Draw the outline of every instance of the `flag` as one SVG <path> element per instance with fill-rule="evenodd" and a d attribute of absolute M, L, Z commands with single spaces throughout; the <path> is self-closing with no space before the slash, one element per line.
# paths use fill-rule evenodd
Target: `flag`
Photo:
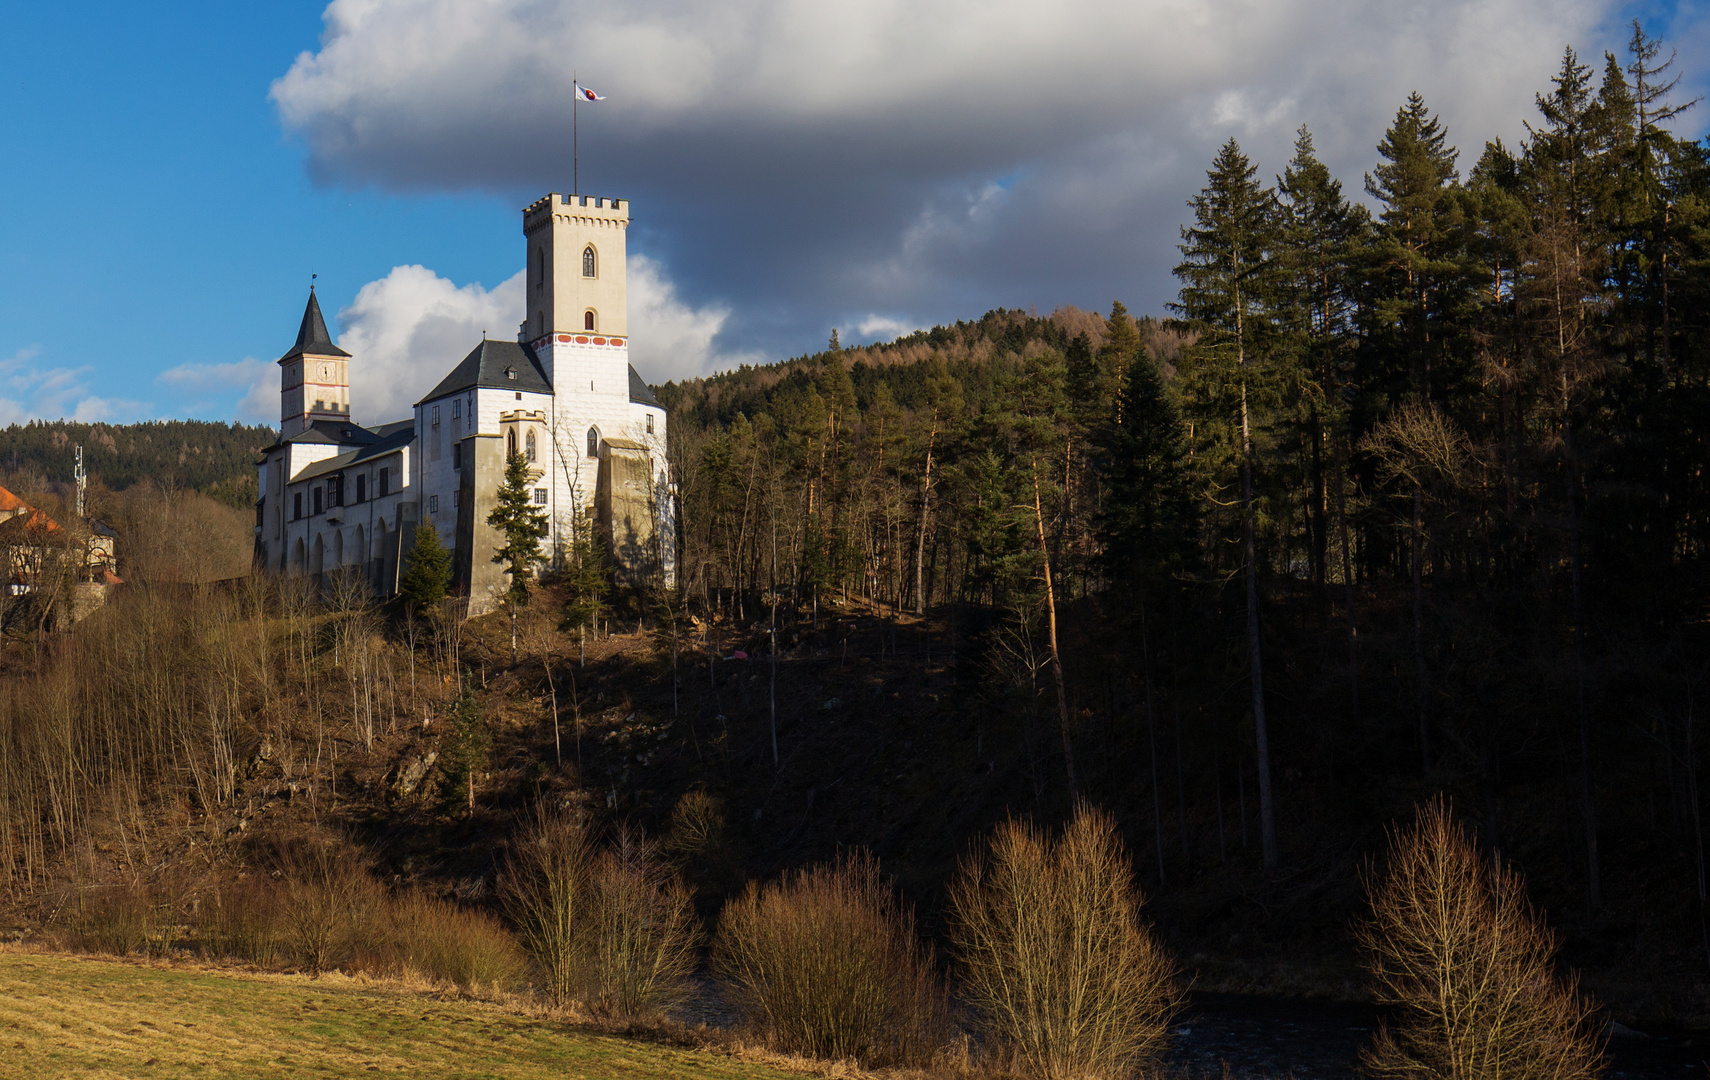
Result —
<path fill-rule="evenodd" d="M 576 90 L 581 98 L 591 101 L 595 101 L 604 100 L 604 96 L 598 94 L 590 88 L 577 83 Z"/>

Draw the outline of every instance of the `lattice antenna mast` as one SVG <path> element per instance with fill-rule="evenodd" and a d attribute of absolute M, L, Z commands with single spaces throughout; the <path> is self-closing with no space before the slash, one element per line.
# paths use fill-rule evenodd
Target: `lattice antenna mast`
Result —
<path fill-rule="evenodd" d="M 87 485 L 87 475 L 84 465 L 83 448 L 80 444 L 75 447 L 75 457 L 74 478 L 76 489 L 76 513 L 80 519 L 85 517 L 85 497 Z"/>

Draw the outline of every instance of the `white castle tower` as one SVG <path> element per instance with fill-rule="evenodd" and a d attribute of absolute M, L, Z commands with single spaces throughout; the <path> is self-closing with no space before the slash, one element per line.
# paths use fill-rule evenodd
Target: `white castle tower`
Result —
<path fill-rule="evenodd" d="M 360 566 L 382 596 L 393 592 L 416 522 L 431 523 L 454 552 L 455 582 L 472 615 L 491 609 L 507 581 L 492 557 L 502 541 L 487 523 L 510 453 L 528 461 L 533 501 L 551 523 L 545 547 L 549 562 L 561 563 L 581 536 L 599 540 L 620 572 L 637 581 L 658 576 L 674 581 L 676 536 L 673 487 L 666 464 L 666 412 L 628 360 L 626 249 L 629 207 L 623 200 L 554 193 L 525 208 L 526 316 L 515 341 L 482 340 L 414 407 L 412 419 L 368 429 L 349 422 L 348 354 L 333 344 L 312 291 L 295 347 L 281 359 L 282 431 L 280 442 L 264 453 L 257 521 L 257 563 L 273 570 L 321 575 Z"/>

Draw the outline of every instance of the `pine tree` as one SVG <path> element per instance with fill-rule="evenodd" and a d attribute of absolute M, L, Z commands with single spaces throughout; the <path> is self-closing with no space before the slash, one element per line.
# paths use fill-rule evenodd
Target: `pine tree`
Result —
<path fill-rule="evenodd" d="M 405 569 L 399 581 L 399 597 L 408 612 L 434 611 L 447 595 L 451 578 L 451 553 L 442 545 L 433 522 L 424 520 L 415 528 L 412 546 L 408 553 Z"/>
<path fill-rule="evenodd" d="M 512 664 L 517 662 L 517 610 L 529 599 L 529 580 L 541 558 L 540 543 L 548 534 L 549 527 L 545 513 L 533 504 L 531 486 L 534 478 L 526 457 L 518 451 L 508 456 L 504 480 L 497 494 L 497 504 L 486 520 L 488 526 L 500 530 L 505 542 L 492 559 L 494 563 L 504 565 L 510 580 L 506 595 L 510 621 Z"/>
<path fill-rule="evenodd" d="M 1257 184 L 1257 171 L 1232 138 L 1221 148 L 1208 173 L 1208 186 L 1190 202 L 1196 223 L 1182 229 L 1182 262 L 1175 271 L 1182 284 L 1179 300 L 1170 306 L 1198 325 L 1204 336 L 1191 352 L 1198 373 L 1197 386 L 1214 409 L 1238 413 L 1240 478 L 1251 699 L 1254 717 L 1259 781 L 1261 838 L 1266 871 L 1279 868 L 1265 703 L 1257 585 L 1257 557 L 1254 497 L 1254 447 L 1250 395 L 1268 374 L 1260 348 L 1274 348 L 1278 268 L 1274 259 L 1277 219 L 1275 195 Z M 1219 387 L 1236 389 L 1237 399 L 1231 403 Z"/>
<path fill-rule="evenodd" d="M 1195 511 L 1187 465 L 1186 433 L 1154 362 L 1142 356 L 1128 367 L 1118 418 L 1105 441 L 1107 498 L 1097 526 L 1106 581 L 1132 596 L 1144 598 L 1186 571 L 1194 556 Z"/>
<path fill-rule="evenodd" d="M 1382 204 L 1374 253 L 1380 273 L 1391 279 L 1380 295 L 1375 314 L 1399 333 L 1396 351 L 1408 359 L 1404 393 L 1429 399 L 1433 392 L 1433 381 L 1452 381 L 1437 361 L 1445 346 L 1446 330 L 1438 328 L 1457 312 L 1466 267 L 1461 251 L 1461 208 L 1456 199 L 1458 151 L 1447 143 L 1447 133 L 1416 92 L 1402 106 L 1377 149 L 1385 161 L 1366 176 L 1365 190 Z"/>

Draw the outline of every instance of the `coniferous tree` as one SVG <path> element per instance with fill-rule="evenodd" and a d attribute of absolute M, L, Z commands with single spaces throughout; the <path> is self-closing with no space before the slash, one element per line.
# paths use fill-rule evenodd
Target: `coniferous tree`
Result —
<path fill-rule="evenodd" d="M 1330 517 L 1334 517 L 1348 633 L 1350 699 L 1354 713 L 1359 712 L 1358 641 L 1351 533 L 1347 505 L 1348 473 L 1353 444 L 1351 408 L 1352 364 L 1357 344 L 1353 313 L 1356 301 L 1355 261 L 1370 227 L 1368 212 L 1345 199 L 1341 184 L 1316 156 L 1310 132 L 1304 124 L 1298 131 L 1294 157 L 1277 184 L 1283 209 L 1281 249 L 1285 274 L 1285 317 L 1296 347 L 1303 355 L 1298 374 L 1310 462 L 1312 576 L 1320 585 L 1328 579 Z"/>
<path fill-rule="evenodd" d="M 531 488 L 534 477 L 527 458 L 518 451 L 508 455 L 505 477 L 497 493 L 497 504 L 486 520 L 486 524 L 502 532 L 504 542 L 492 559 L 494 563 L 503 565 L 510 580 L 505 594 L 510 623 L 512 664 L 517 661 L 517 610 L 527 602 L 530 594 L 529 580 L 541 559 L 540 543 L 550 532 L 546 514 L 534 505 Z"/>
<path fill-rule="evenodd" d="M 409 612 L 433 611 L 446 598 L 451 578 L 451 554 L 440 541 L 437 530 L 431 521 L 424 520 L 416 526 L 412 545 L 406 557 L 406 565 L 399 582 L 399 597 Z"/>
<path fill-rule="evenodd" d="M 1238 416 L 1238 451 L 1250 681 L 1259 780 L 1261 839 L 1266 870 L 1274 872 L 1279 864 L 1264 692 L 1257 575 L 1252 398 L 1271 376 L 1266 360 L 1274 358 L 1278 268 L 1275 259 L 1277 216 L 1275 195 L 1258 184 L 1256 170 L 1232 138 L 1219 152 L 1208 172 L 1208 185 L 1190 203 L 1196 223 L 1182 229 L 1182 262 L 1175 271 L 1182 284 L 1179 301 L 1171 305 L 1201 329 L 1203 337 L 1190 351 L 1196 373 L 1196 388 L 1226 425 L 1231 415 Z M 1228 401 L 1229 387 L 1236 391 L 1235 401 Z"/>
<path fill-rule="evenodd" d="M 1185 572 L 1194 558 L 1195 512 L 1187 463 L 1187 441 L 1182 422 L 1153 361 L 1143 356 L 1128 366 L 1118 418 L 1106 436 L 1104 481 L 1108 497 L 1097 525 L 1105 580 L 1136 598 L 1145 598 Z"/>

